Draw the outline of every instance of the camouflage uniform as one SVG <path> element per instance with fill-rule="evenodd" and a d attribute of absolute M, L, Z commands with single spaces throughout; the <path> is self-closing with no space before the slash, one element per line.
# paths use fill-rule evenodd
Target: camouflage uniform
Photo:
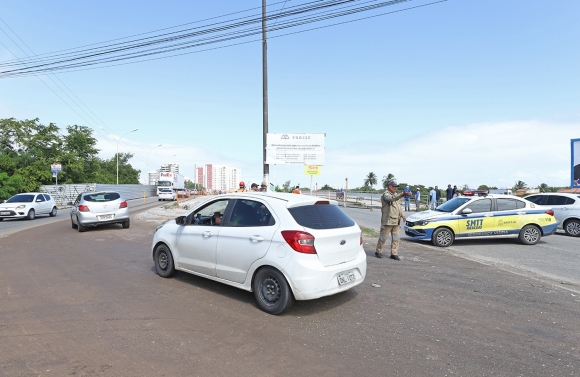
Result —
<path fill-rule="evenodd" d="M 392 194 L 387 190 L 381 197 L 382 206 L 381 211 L 382 212 L 381 221 L 380 237 L 377 243 L 376 253 L 381 254 L 383 246 L 389 234 L 390 234 L 392 239 L 391 246 L 391 255 L 396 256 L 398 253 L 399 241 L 400 221 L 403 216 L 403 209 L 401 203 L 404 193 L 397 194 L 397 193 Z"/>

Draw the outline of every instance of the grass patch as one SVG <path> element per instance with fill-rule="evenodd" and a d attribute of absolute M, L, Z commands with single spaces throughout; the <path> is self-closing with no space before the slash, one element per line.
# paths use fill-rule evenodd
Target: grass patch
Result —
<path fill-rule="evenodd" d="M 364 236 L 372 237 L 377 238 L 375 237 L 379 237 L 379 232 L 373 229 L 362 226 L 360 226 Z"/>
<path fill-rule="evenodd" d="M 173 202 L 172 204 L 166 205 L 163 206 L 164 209 L 169 209 L 176 208 L 178 206 L 177 203 L 178 202 Z"/>

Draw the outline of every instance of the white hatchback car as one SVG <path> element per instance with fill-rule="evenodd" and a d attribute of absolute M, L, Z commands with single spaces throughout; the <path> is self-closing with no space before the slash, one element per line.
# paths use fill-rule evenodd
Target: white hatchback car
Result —
<path fill-rule="evenodd" d="M 559 224 L 558 223 L 558 228 L 564 230 L 567 235 L 576 237 L 580 236 L 580 194 L 562 193 L 542 193 L 528 196 L 524 198 L 534 203 L 551 207 L 554 211 L 554 215 Z"/>
<path fill-rule="evenodd" d="M 176 198 L 176 195 L 174 190 L 170 189 L 163 189 L 159 192 L 158 197 L 158 201 L 172 200 L 173 202 Z"/>
<path fill-rule="evenodd" d="M 6 218 L 25 218 L 29 220 L 33 219 L 38 215 L 48 215 L 52 217 L 57 216 L 57 207 L 55 201 L 49 194 L 33 192 L 34 193 L 23 193 L 15 195 L 1 203 L 0 204 L 0 221 Z"/>
<path fill-rule="evenodd" d="M 271 314 L 279 314 L 291 306 L 294 300 L 307 300 L 335 294 L 349 289 L 363 282 L 366 274 L 366 256 L 362 244 L 362 232 L 358 225 L 343 212 L 336 202 L 310 196 L 275 193 L 233 193 L 203 199 L 194 204 L 194 208 L 185 214 L 157 228 L 152 241 L 152 255 L 157 273 L 162 277 L 170 277 L 180 270 L 253 292 L 258 305 L 264 311 Z"/>

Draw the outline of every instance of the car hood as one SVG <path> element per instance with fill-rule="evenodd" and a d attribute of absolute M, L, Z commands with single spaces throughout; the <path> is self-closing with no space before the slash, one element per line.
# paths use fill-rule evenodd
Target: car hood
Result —
<path fill-rule="evenodd" d="M 0 203 L 0 209 L 13 209 L 21 205 L 30 205 L 33 203 L 27 202 L 19 202 L 15 203 Z"/>
<path fill-rule="evenodd" d="M 428 210 L 422 212 L 416 213 L 408 217 L 407 216 L 407 221 L 415 222 L 421 220 L 432 219 L 445 216 L 449 216 L 451 214 L 447 212 L 441 212 L 432 210 Z"/>

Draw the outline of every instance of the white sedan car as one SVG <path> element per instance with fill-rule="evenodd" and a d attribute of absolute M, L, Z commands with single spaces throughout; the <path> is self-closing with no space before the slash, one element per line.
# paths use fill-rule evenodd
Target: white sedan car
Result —
<path fill-rule="evenodd" d="M 158 197 L 158 201 L 172 200 L 173 202 L 176 198 L 176 195 L 174 190 L 170 189 L 163 189 L 159 192 Z"/>
<path fill-rule="evenodd" d="M 271 314 L 279 314 L 291 306 L 294 300 L 307 300 L 335 294 L 349 289 L 363 282 L 366 274 L 366 255 L 362 246 L 362 233 L 358 225 L 343 212 L 335 201 L 323 200 L 313 196 L 272 193 L 232 193 L 203 199 L 194 204 L 194 208 L 184 215 L 157 228 L 152 241 L 152 255 L 157 273 L 162 277 L 170 277 L 180 270 L 253 292 L 258 305 L 264 311 Z"/>
<path fill-rule="evenodd" d="M 57 209 L 55 201 L 49 194 L 33 192 L 34 193 L 23 193 L 12 196 L 12 197 L 0 204 L 0 221 L 6 218 L 25 218 L 29 220 L 33 219 L 38 215 L 48 215 L 52 217 L 57 216 Z"/>

